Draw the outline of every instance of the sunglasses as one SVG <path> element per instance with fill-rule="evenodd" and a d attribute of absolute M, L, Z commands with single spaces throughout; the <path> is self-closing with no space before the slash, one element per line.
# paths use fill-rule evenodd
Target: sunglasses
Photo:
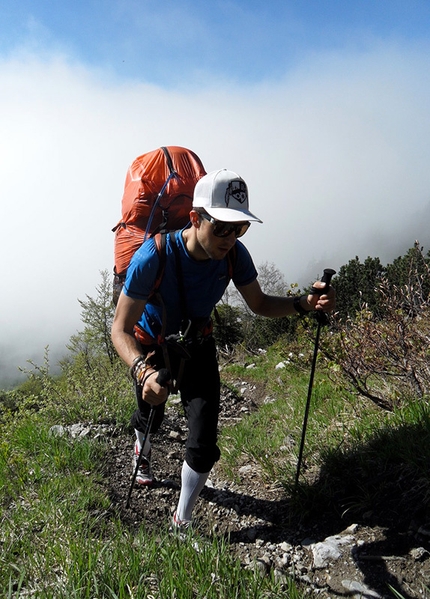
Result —
<path fill-rule="evenodd" d="M 209 222 L 213 225 L 212 233 L 217 237 L 227 237 L 234 232 L 236 239 L 244 235 L 250 226 L 251 222 L 239 222 L 233 223 L 221 221 L 215 219 L 206 213 L 201 213 L 200 216 Z"/>

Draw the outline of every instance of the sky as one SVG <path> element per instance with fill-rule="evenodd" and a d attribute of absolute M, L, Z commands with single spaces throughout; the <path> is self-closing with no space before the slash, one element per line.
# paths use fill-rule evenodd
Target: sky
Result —
<path fill-rule="evenodd" d="M 251 209 L 264 223 L 254 223 L 243 239 L 257 264 L 273 263 L 289 282 L 304 286 L 320 277 L 325 267 L 337 269 L 357 256 L 363 262 L 369 255 L 388 263 L 411 247 L 417 238 L 428 251 L 430 208 L 430 5 L 429 0 L 234 0 L 230 1 L 144 0 L 0 1 L 0 198 L 2 277 L 0 300 L 0 382 L 13 380 L 30 359 L 40 364 L 48 345 L 52 364 L 65 354 L 69 337 L 82 328 L 79 300 L 96 294 L 103 270 L 113 270 L 113 227 L 118 220 L 126 170 L 135 157 L 163 145 L 184 145 L 199 155 L 207 171 L 225 167 L 240 174 L 248 184 Z"/>

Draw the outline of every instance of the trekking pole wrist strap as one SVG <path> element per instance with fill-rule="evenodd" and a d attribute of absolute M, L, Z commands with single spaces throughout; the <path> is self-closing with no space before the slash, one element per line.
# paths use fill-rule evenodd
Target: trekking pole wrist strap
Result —
<path fill-rule="evenodd" d="M 307 296 L 303 295 L 302 296 L 298 296 L 294 297 L 293 302 L 293 306 L 296 312 L 302 316 L 308 315 L 310 311 L 306 310 L 302 307 L 301 301 L 303 297 L 305 297 L 307 301 Z"/>

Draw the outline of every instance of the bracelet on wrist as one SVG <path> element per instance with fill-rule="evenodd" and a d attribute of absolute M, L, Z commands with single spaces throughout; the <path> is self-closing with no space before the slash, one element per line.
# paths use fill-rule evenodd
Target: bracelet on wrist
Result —
<path fill-rule="evenodd" d="M 306 310 L 302 307 L 301 302 L 302 298 L 307 296 L 301 295 L 303 296 L 298 296 L 294 297 L 293 304 L 293 306 L 296 312 L 302 316 L 308 315 L 309 311 Z"/>
<path fill-rule="evenodd" d="M 146 371 L 151 368 L 146 362 L 146 358 L 141 355 L 134 359 L 130 368 L 130 374 L 133 379 L 139 384 L 144 379 Z"/>

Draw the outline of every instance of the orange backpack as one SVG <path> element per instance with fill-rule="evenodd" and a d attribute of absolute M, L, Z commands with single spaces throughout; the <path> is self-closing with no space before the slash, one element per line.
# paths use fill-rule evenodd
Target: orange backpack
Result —
<path fill-rule="evenodd" d="M 162 231 L 169 231 L 182 228 L 188 224 L 194 189 L 198 180 L 206 174 L 200 158 L 193 151 L 177 146 L 167 146 L 141 155 L 134 160 L 127 172 L 122 200 L 122 218 L 112 230 L 115 234 L 114 247 L 114 287 L 113 296 L 116 303 L 124 281 L 129 263 L 134 253 L 146 239 Z"/>

